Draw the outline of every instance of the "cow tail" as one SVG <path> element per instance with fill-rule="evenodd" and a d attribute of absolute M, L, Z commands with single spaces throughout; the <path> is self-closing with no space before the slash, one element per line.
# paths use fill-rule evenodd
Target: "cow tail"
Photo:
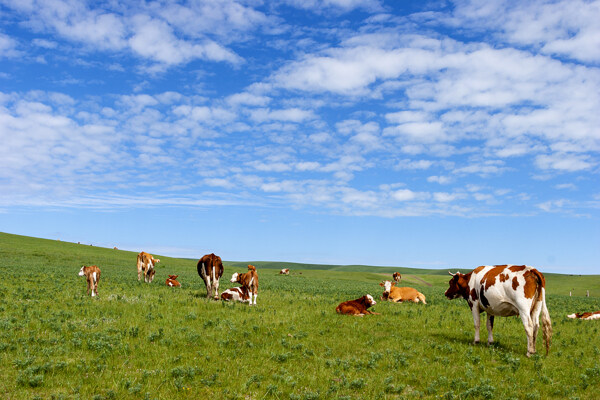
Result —
<path fill-rule="evenodd" d="M 538 282 L 538 295 L 537 300 L 542 302 L 542 307 L 541 314 L 542 324 L 542 328 L 543 334 L 546 350 L 546 355 L 548 355 L 551 343 L 552 331 L 552 325 L 545 297 L 545 279 L 542 274 L 538 271 L 534 269 L 533 271 L 535 275 Z"/>

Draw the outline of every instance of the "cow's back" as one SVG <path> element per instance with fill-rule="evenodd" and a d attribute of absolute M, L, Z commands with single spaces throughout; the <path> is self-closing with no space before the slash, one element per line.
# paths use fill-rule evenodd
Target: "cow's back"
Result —
<path fill-rule="evenodd" d="M 197 267 L 197 271 L 200 276 L 206 281 L 206 276 L 213 276 L 213 269 L 215 275 L 217 279 L 221 278 L 223 273 L 223 267 L 221 258 L 213 253 L 203 256 L 198 262 Z"/>

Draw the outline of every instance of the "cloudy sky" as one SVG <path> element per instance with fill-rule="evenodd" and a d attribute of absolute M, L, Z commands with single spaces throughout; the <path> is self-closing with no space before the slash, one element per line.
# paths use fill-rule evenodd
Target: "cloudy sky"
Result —
<path fill-rule="evenodd" d="M 439 268 L 471 268 L 482 264 L 527 263 L 549 272 L 600 273 L 600 1 L 565 0 L 549 1 L 220 0 L 160 1 L 0 0 L 0 231 L 192 258 L 214 251 L 226 260 L 269 260 Z"/>

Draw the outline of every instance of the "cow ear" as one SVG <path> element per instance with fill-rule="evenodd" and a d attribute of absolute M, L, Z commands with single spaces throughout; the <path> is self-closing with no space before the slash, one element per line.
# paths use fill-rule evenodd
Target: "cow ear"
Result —
<path fill-rule="evenodd" d="M 385 286 L 383 282 L 379 283 L 380 286 L 383 287 Z"/>

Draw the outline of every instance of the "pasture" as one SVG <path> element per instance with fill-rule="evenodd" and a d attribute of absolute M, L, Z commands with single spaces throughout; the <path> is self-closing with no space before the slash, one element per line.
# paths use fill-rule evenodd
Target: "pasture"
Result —
<path fill-rule="evenodd" d="M 443 296 L 449 277 L 446 271 L 413 270 L 358 266 L 347 267 L 255 262 L 261 283 L 256 307 L 207 300 L 205 288 L 196 271 L 196 260 L 162 257 L 153 284 L 137 282 L 136 253 L 0 233 L 0 398 L 5 399 L 413 399 L 596 399 L 600 398 L 600 321 L 567 320 L 567 313 L 600 310 L 600 276 L 547 275 L 547 300 L 555 331 L 549 356 L 545 357 L 540 332 L 536 355 L 526 359 L 526 337 L 519 318 L 496 318 L 494 346 L 473 345 L 473 326 L 470 312 L 464 300 L 449 301 Z M 379 303 L 382 288 L 377 284 L 397 269 L 406 277 L 403 283 L 426 294 L 428 305 Z M 382 313 L 361 318 L 336 315 L 336 304 L 368 293 L 379 301 L 371 310 Z M 85 279 L 76 275 L 82 265 L 97 264 L 102 270 L 97 299 L 85 295 Z M 229 286 L 232 272 L 245 272 L 247 263 L 226 262 L 220 292 Z M 169 273 L 178 275 L 183 288 L 170 288 L 163 285 Z M 279 268 L 290 267 L 291 276 L 279 276 Z M 463 265 L 462 272 L 477 267 Z M 483 325 L 482 338 L 488 336 Z M 583 297 L 588 289 L 591 297 Z"/>

